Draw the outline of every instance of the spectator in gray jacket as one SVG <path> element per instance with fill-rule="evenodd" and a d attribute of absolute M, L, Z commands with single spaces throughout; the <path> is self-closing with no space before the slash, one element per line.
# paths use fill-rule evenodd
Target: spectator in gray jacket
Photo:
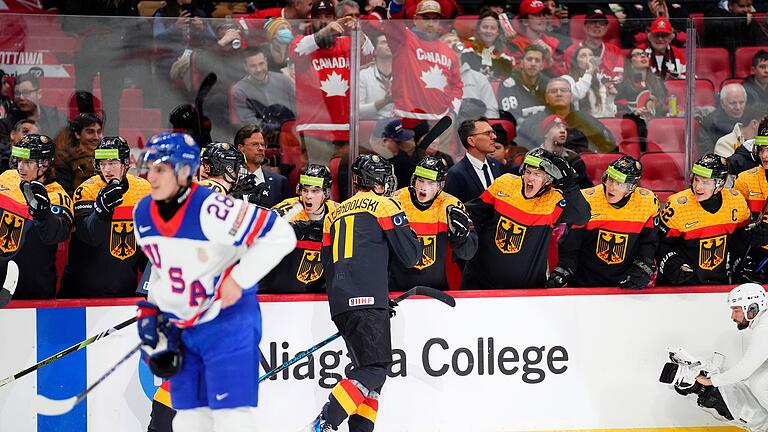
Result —
<path fill-rule="evenodd" d="M 295 113 L 295 85 L 289 78 L 280 73 L 268 71 L 268 59 L 264 52 L 257 48 L 249 48 L 244 51 L 243 59 L 244 67 L 247 75 L 235 84 L 233 92 L 233 102 L 237 116 L 241 124 L 245 123 L 261 125 L 265 110 L 272 105 L 280 105 Z"/>

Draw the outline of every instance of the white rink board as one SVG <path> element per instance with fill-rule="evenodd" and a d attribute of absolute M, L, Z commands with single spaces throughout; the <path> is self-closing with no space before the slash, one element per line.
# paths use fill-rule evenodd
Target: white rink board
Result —
<path fill-rule="evenodd" d="M 726 355 L 726 368 L 740 358 L 741 336 L 730 319 L 724 293 L 710 294 L 585 295 L 570 296 L 459 298 L 455 310 L 433 300 L 415 299 L 402 302 L 392 323 L 397 377 L 389 378 L 381 396 L 377 430 L 397 432 L 509 431 L 526 430 L 647 428 L 684 427 L 719 425 L 713 418 L 657 381 L 669 346 L 684 346 L 690 353 L 708 358 L 714 349 Z M 312 360 L 313 371 L 304 360 L 288 370 L 288 377 L 261 383 L 259 413 L 260 431 L 296 431 L 313 419 L 328 397 L 329 388 L 347 363 L 343 342 L 339 339 L 321 350 Z M 116 432 L 146 430 L 151 402 L 141 384 L 153 383 L 137 356 L 96 389 L 87 400 L 87 430 Z M 264 333 L 261 349 L 268 363 L 275 349 L 278 363 L 334 333 L 325 301 L 262 302 Z M 34 363 L 35 355 L 35 311 L 30 309 L 0 310 L 1 379 Z M 37 391 L 35 372 L 0 389 L 0 431 L 38 431 L 36 411 L 32 400 Z M 93 382 L 137 342 L 134 325 L 87 348 L 87 383 Z M 88 307 L 85 333 L 90 336 L 131 316 L 133 307 Z M 478 360 L 478 338 L 482 342 L 483 361 Z M 85 388 L 64 389 L 71 397 Z"/>

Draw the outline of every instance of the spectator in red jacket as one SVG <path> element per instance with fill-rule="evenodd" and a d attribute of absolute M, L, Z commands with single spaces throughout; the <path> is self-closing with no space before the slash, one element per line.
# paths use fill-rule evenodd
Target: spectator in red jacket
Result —
<path fill-rule="evenodd" d="M 546 34 L 548 27 L 548 23 L 551 12 L 547 6 L 540 0 L 523 0 L 520 6 L 520 13 L 518 17 L 519 29 L 518 35 L 512 39 L 510 48 L 517 54 L 521 56 L 528 45 L 535 44 L 541 46 L 547 53 L 547 59 L 551 71 L 551 75 L 561 75 L 566 73 L 566 69 L 563 55 L 562 48 L 558 49 L 561 42 L 556 38 L 550 35 Z"/>
<path fill-rule="evenodd" d="M 600 8 L 596 8 L 590 14 L 586 16 L 584 27 L 585 31 L 585 40 L 572 44 L 565 52 L 565 60 L 569 69 L 571 68 L 570 60 L 573 56 L 575 50 L 583 46 L 591 48 L 593 53 L 600 61 L 600 65 L 599 72 L 616 80 L 620 79 L 623 73 L 623 58 L 620 48 L 613 44 L 604 42 L 604 38 L 608 30 L 608 23 L 607 12 Z"/>

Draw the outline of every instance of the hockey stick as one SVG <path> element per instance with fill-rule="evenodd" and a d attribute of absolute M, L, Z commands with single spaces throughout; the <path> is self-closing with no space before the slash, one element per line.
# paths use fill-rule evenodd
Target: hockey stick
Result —
<path fill-rule="evenodd" d="M 451 126 L 453 121 L 450 116 L 443 116 L 424 136 L 417 146 L 421 149 L 424 150 L 438 138 Z"/>
<path fill-rule="evenodd" d="M 0 381 L 0 387 L 1 387 L 18 379 L 69 354 L 79 350 L 97 341 L 114 333 L 127 326 L 132 324 L 136 321 L 136 317 L 133 317 L 81 342 L 71 346 L 19 372 Z"/>
<path fill-rule="evenodd" d="M 38 414 L 49 416 L 57 416 L 62 415 L 70 411 L 79 403 L 86 398 L 87 394 L 89 393 L 115 371 L 121 365 L 136 353 L 141 347 L 144 342 L 140 342 L 132 349 L 111 368 L 103 375 L 93 383 L 85 390 L 79 394 L 70 398 L 61 400 L 54 400 L 38 394 L 35 401 Z"/>
<path fill-rule="evenodd" d="M 11 259 L 7 264 L 6 276 L 1 289 L 0 290 L 0 308 L 5 307 L 11 300 L 17 286 L 19 275 L 18 265 Z"/>
<path fill-rule="evenodd" d="M 407 298 L 418 295 L 433 298 L 451 307 L 455 307 L 455 299 L 451 296 L 444 292 L 436 289 L 424 286 L 416 286 L 391 301 L 396 305 Z M 259 378 L 259 383 L 278 373 L 310 355 L 341 336 L 340 331 L 329 337 L 308 349 L 299 353 L 294 357 L 277 367 L 267 372 Z"/>

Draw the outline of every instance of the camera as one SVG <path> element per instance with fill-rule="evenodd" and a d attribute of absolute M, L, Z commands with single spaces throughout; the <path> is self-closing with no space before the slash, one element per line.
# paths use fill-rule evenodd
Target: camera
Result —
<path fill-rule="evenodd" d="M 682 348 L 669 349 L 669 357 L 670 361 L 664 364 L 659 380 L 661 383 L 673 385 L 675 391 L 682 396 L 687 396 L 693 394 L 697 396 L 697 405 L 719 419 L 734 420 L 719 390 L 712 386 L 704 386 L 696 381 L 696 377 L 702 374 L 707 374 L 719 372 L 725 358 L 722 354 L 715 352 L 710 361 L 702 361 L 692 356 Z"/>

